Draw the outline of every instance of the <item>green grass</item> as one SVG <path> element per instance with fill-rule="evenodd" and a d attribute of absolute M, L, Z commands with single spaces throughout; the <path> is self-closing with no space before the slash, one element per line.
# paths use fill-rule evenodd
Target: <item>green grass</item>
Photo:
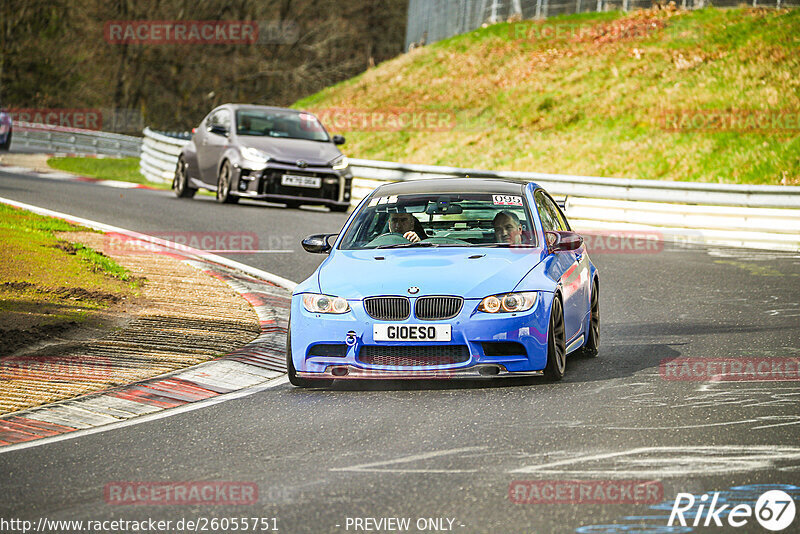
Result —
<path fill-rule="evenodd" d="M 346 153 L 353 157 L 479 168 L 652 179 L 800 185 L 800 10 L 738 9 L 709 8 L 690 12 L 645 10 L 625 14 L 618 12 L 561 16 L 538 22 L 500 23 L 414 50 L 344 82 L 295 103 L 294 107 L 320 111 L 331 107 L 380 112 L 398 108 L 416 111 L 442 111 L 452 116 L 452 127 L 440 132 L 408 127 L 402 131 L 336 131 L 347 135 Z M 794 121 L 782 130 L 668 128 L 667 117 L 672 112 L 718 112 L 742 119 L 757 113 L 771 113 Z"/>
<path fill-rule="evenodd" d="M 149 182 L 139 171 L 139 158 L 100 158 L 78 157 L 58 157 L 48 159 L 47 163 L 52 168 L 85 176 L 106 180 L 115 180 L 142 184 L 163 189 L 169 189 L 171 184 Z"/>
<path fill-rule="evenodd" d="M 61 220 L 41 216 L 5 205 L 0 204 L 0 328 L 4 336 L 15 330 L 33 332 L 42 327 L 82 321 L 91 316 L 91 312 L 102 309 L 112 303 L 136 294 L 141 281 L 110 258 L 90 248 L 58 239 L 55 232 L 90 231 Z"/>

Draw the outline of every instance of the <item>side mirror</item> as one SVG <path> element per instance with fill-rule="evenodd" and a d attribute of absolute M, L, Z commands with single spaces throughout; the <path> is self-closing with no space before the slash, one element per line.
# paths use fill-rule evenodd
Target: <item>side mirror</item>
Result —
<path fill-rule="evenodd" d="M 227 129 L 220 125 L 213 125 L 209 127 L 209 132 L 219 135 L 227 137 L 229 133 Z"/>
<path fill-rule="evenodd" d="M 334 145 L 341 145 L 345 144 L 345 137 L 341 135 L 333 135 L 332 140 Z"/>
<path fill-rule="evenodd" d="M 576 233 L 571 231 L 546 231 L 545 236 L 549 252 L 553 253 L 557 252 L 570 251 L 580 248 L 583 243 L 583 237 Z"/>
<path fill-rule="evenodd" d="M 305 251 L 312 253 L 329 253 L 332 247 L 328 242 L 328 238 L 339 234 L 317 234 L 306 237 L 302 242 L 302 245 Z"/>

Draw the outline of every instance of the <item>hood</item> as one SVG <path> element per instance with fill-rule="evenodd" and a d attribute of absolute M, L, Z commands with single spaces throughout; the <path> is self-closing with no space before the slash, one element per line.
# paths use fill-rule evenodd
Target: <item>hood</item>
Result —
<path fill-rule="evenodd" d="M 469 299 L 478 299 L 492 294 L 512 291 L 527 273 L 541 261 L 541 249 L 514 249 L 492 248 L 485 249 L 445 248 L 427 249 L 402 249 L 346 251 L 337 250 L 324 262 L 319 271 L 320 292 L 350 299 L 359 299 L 374 295 L 408 295 L 408 287 L 417 286 L 420 290 L 416 296 L 433 295 L 459 295 Z"/>
<path fill-rule="evenodd" d="M 272 156 L 274 160 L 293 163 L 298 160 L 306 160 L 310 165 L 323 166 L 342 154 L 336 146 L 329 142 L 314 141 L 301 139 L 249 136 L 239 136 L 239 141 L 242 146 L 247 146 L 261 150 Z"/>

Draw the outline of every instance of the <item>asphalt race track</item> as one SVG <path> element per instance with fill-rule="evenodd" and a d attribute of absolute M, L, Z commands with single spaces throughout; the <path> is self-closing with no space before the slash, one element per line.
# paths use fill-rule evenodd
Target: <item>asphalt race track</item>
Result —
<path fill-rule="evenodd" d="M 171 533 L 180 519 L 249 517 L 274 518 L 279 532 L 397 532 L 364 519 L 407 518 L 413 532 L 764 532 L 752 516 L 742 528 L 666 528 L 675 495 L 723 492 L 730 502 L 752 504 L 764 490 L 800 482 L 800 381 L 795 367 L 793 380 L 689 381 L 668 364 L 676 358 L 708 362 L 718 357 L 775 363 L 800 356 L 800 254 L 667 244 L 663 249 L 639 254 L 592 254 L 601 274 L 601 348 L 599 359 L 571 358 L 564 381 L 552 385 L 539 379 L 480 382 L 344 383 L 327 390 L 298 390 L 286 384 L 237 399 L 132 426 L 0 454 L 0 517 L 33 520 L 172 520 Z M 254 203 L 220 206 L 210 196 L 178 201 L 170 192 L 115 189 L 92 184 L 28 178 L 0 171 L 0 196 L 149 234 L 164 235 L 177 232 L 255 232 L 261 253 L 223 255 L 298 282 L 311 274 L 322 257 L 303 253 L 299 240 L 310 233 L 337 232 L 347 216 L 314 209 L 294 210 Z M 257 484 L 258 501 L 250 505 L 108 505 L 104 491 L 109 484 L 132 482 L 234 481 Z M 528 481 L 581 481 L 603 488 L 620 480 L 650 481 L 654 492 L 646 502 L 622 503 L 609 492 L 603 499 L 556 503 L 533 499 Z M 800 499 L 800 487 L 783 489 Z"/>

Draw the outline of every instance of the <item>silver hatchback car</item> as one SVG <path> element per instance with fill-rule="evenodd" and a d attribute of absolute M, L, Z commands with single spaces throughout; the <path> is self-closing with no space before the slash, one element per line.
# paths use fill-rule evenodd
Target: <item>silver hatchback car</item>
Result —
<path fill-rule="evenodd" d="M 281 202 L 292 208 L 307 204 L 325 205 L 334 211 L 346 211 L 350 204 L 352 174 L 347 159 L 337 147 L 346 141 L 341 135 L 330 136 L 315 115 L 294 109 L 238 104 L 225 104 L 211 111 L 193 131 L 192 139 L 181 151 L 173 182 L 173 189 L 178 197 L 191 199 L 200 187 L 216 192 L 217 202 L 234 203 L 243 198 Z"/>

